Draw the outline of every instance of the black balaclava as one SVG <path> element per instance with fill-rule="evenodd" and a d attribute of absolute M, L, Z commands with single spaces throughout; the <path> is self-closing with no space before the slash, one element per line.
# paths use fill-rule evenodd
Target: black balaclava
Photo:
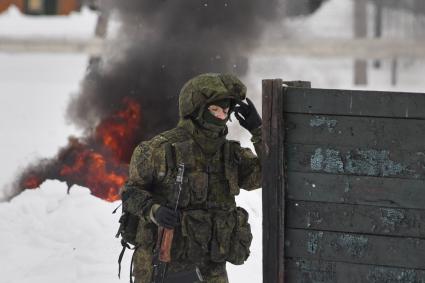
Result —
<path fill-rule="evenodd" d="M 229 99 L 224 99 L 220 100 L 214 101 L 208 104 L 207 105 L 203 113 L 202 117 L 205 122 L 209 124 L 213 124 L 219 127 L 224 127 L 229 119 L 230 112 L 231 100 Z M 210 107 L 211 105 L 215 105 L 220 107 L 223 109 L 229 108 L 229 111 L 226 118 L 225 119 L 221 119 L 214 116 L 208 109 L 209 105 Z"/>
<path fill-rule="evenodd" d="M 192 117 L 190 121 L 194 122 L 192 128 L 187 122 L 181 124 L 187 126 L 185 127 L 191 128 L 191 132 L 193 137 L 197 144 L 201 147 L 202 151 L 208 155 L 214 155 L 224 142 L 228 131 L 226 124 L 229 119 L 233 103 L 231 99 L 223 99 L 219 100 L 213 101 L 205 105 L 196 113 L 198 113 L 196 117 Z M 226 119 L 220 119 L 211 114 L 207 107 L 211 105 L 216 105 L 222 107 L 223 109 L 229 107 L 228 115 Z"/>

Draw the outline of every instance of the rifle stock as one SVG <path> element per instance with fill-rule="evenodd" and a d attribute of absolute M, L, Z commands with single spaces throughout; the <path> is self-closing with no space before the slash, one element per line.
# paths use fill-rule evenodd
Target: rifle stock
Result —
<path fill-rule="evenodd" d="M 162 239 L 160 248 L 159 253 L 159 260 L 167 263 L 171 261 L 171 249 L 174 231 L 174 229 L 162 228 L 161 229 L 163 230 L 161 234 L 162 234 Z"/>
<path fill-rule="evenodd" d="M 174 233 L 174 229 L 169 229 L 164 227 L 158 226 L 158 237 L 154 253 L 153 260 L 153 264 L 152 283 L 162 283 L 166 282 L 166 276 L 168 264 L 171 260 L 171 250 Z M 175 184 L 177 189 L 176 194 L 176 201 L 174 210 L 177 211 L 183 181 L 184 171 L 185 168 L 183 163 L 178 165 L 178 171 Z"/>

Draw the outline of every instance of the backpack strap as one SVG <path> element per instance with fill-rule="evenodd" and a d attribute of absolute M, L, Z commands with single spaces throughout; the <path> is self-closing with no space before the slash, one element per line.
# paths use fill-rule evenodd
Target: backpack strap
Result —
<path fill-rule="evenodd" d="M 138 250 L 138 245 L 137 247 L 135 247 L 131 260 L 130 269 L 130 276 L 129 274 L 130 279 L 130 283 L 131 283 L 135 282 L 133 280 L 133 272 L 134 258 L 137 248 Z"/>
<path fill-rule="evenodd" d="M 128 243 L 123 240 L 121 240 L 122 249 L 119 256 L 118 261 L 119 269 L 118 273 L 118 277 L 120 278 L 121 270 L 121 263 L 126 249 L 134 250 L 133 251 L 130 267 L 130 283 L 133 283 L 133 265 L 135 253 L 139 247 L 139 245 L 135 246 L 132 248 Z"/>
<path fill-rule="evenodd" d="M 121 262 L 125 252 L 126 248 L 131 249 L 131 248 L 128 244 L 128 243 L 123 240 L 121 240 L 122 247 L 123 247 L 120 253 L 118 260 L 119 267 L 118 276 L 120 279 L 121 267 Z"/>

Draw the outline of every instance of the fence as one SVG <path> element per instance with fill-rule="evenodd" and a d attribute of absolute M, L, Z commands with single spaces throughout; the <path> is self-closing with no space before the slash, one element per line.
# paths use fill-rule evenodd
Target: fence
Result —
<path fill-rule="evenodd" d="M 263 238 L 263 282 L 345 282 L 425 282 L 425 94 L 321 89 L 310 88 L 309 82 L 288 82 L 289 87 L 284 87 L 280 79 L 263 81 Z"/>

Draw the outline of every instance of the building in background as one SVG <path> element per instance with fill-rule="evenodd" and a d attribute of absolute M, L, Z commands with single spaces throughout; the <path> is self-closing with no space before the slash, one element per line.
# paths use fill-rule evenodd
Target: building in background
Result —
<path fill-rule="evenodd" d="M 15 5 L 22 13 L 30 15 L 67 15 L 74 11 L 79 11 L 83 5 L 86 5 L 93 9 L 97 9 L 96 0 L 2 0 L 0 3 L 0 13 L 6 11 L 11 5 Z"/>

